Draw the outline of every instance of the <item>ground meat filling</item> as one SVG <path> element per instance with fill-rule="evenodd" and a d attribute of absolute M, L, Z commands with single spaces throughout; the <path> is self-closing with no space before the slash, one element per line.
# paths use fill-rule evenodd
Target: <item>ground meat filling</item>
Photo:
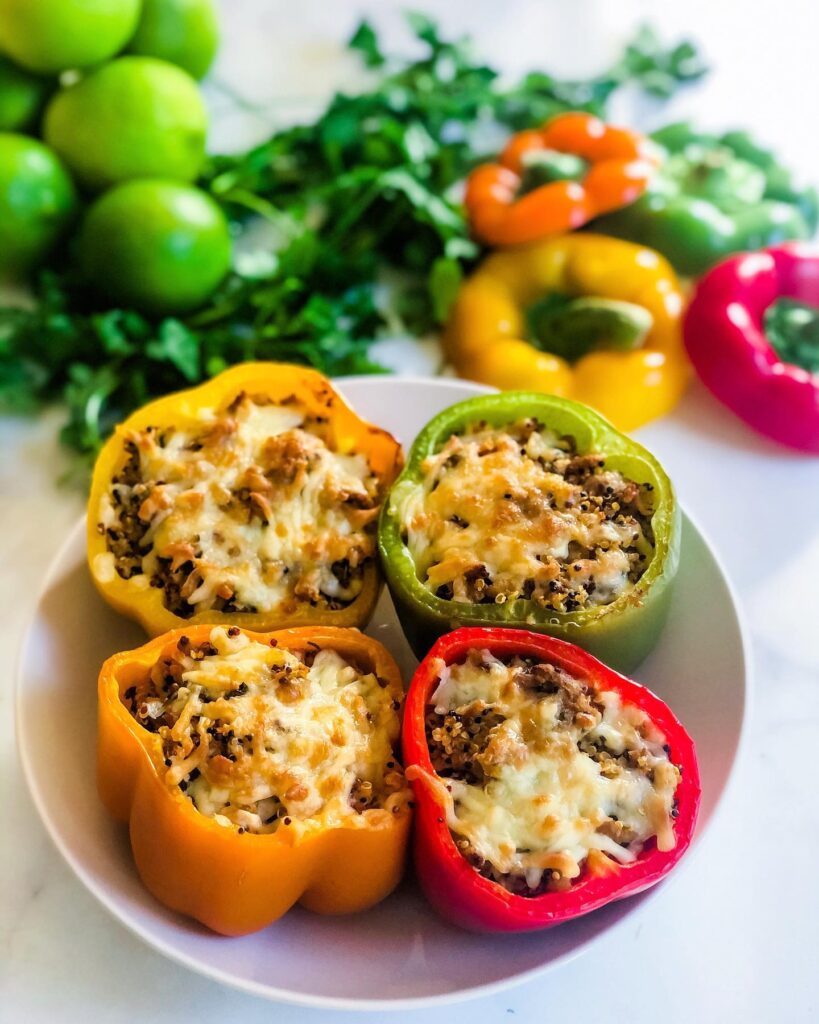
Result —
<path fill-rule="evenodd" d="M 654 554 L 652 484 L 632 481 L 607 465 L 604 453 L 579 454 L 573 437 L 557 437 L 532 417 L 500 429 L 476 422 L 466 433 L 451 436 L 441 450 L 424 461 L 422 487 L 406 502 L 402 511 L 404 534 L 421 580 L 440 598 L 457 602 L 501 604 L 521 598 L 560 613 L 609 604 L 639 581 Z"/>
<path fill-rule="evenodd" d="M 616 694 L 599 691 L 556 666 L 530 657 L 514 657 L 503 662 L 484 650 L 472 650 L 462 665 L 441 666 L 440 681 L 426 713 L 426 735 L 433 768 L 446 787 L 447 819 L 454 842 L 477 871 L 516 894 L 530 896 L 568 889 L 588 871 L 601 872 L 635 859 L 650 840 L 662 849 L 674 848 L 675 792 L 682 770 L 670 761 L 664 737 L 642 711 L 622 704 Z"/>
<path fill-rule="evenodd" d="M 374 559 L 376 522 L 381 498 L 381 484 L 363 456 L 335 452 L 326 418 L 310 414 L 293 399 L 275 405 L 263 397 L 240 393 L 226 410 L 203 420 L 202 426 L 186 430 L 147 428 L 124 439 L 126 461 L 102 498 L 97 529 L 105 538 L 111 574 L 162 590 L 166 608 L 184 619 L 198 612 L 292 612 L 302 603 L 329 609 L 343 608 L 361 592 L 364 569 Z"/>
<path fill-rule="evenodd" d="M 208 641 L 194 646 L 186 636 L 165 650 L 142 684 L 131 686 L 123 693 L 123 702 L 140 726 L 162 738 L 166 783 L 183 791 L 199 812 L 237 831 L 265 834 L 318 819 L 329 825 L 364 815 L 373 823 L 378 816 L 398 814 L 409 803 L 409 793 L 400 764 L 395 759 L 392 746 L 398 740 L 400 703 L 382 680 L 327 648 L 289 651 L 250 640 L 236 628 L 214 627 Z"/>

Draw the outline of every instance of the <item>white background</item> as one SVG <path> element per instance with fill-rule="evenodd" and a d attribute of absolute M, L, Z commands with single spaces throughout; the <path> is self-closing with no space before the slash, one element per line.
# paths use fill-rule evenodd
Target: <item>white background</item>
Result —
<path fill-rule="evenodd" d="M 710 535 L 738 590 L 754 640 L 755 692 L 746 752 L 716 821 L 681 873 L 643 912 L 583 957 L 537 981 L 462 1007 L 395 1016 L 409 1023 L 442 1024 L 463 1012 L 476 1023 L 609 1020 L 677 1024 L 714 1021 L 803 1022 L 819 1020 L 819 803 L 815 748 L 819 725 L 819 461 L 790 454 L 757 440 L 694 385 L 676 414 L 640 434 L 667 464 L 683 500 Z M 11 691 L 14 655 L 45 567 L 82 507 L 79 494 L 55 488 L 53 481 L 65 464 L 53 440 L 61 415 L 56 411 L 37 421 L 0 419 L 0 904 L 0 1024 L 214 1021 L 347 1022 L 360 1017 L 277 1006 L 222 988 L 160 958 L 107 916 L 58 858 L 33 812 L 15 758 Z M 707 81 L 661 109 L 649 104 L 640 109 L 646 128 L 688 114 L 707 127 L 750 126 L 805 175 L 819 182 L 817 126 L 819 4 L 692 0 L 675 4 L 604 0 L 443 0 L 413 5 L 433 11 L 450 31 L 471 33 L 488 60 L 512 71 L 538 67 L 578 76 L 603 66 L 638 22 L 649 18 L 668 38 L 688 33 L 701 43 L 715 69 Z M 212 149 L 222 149 L 263 138 L 267 128 L 296 107 L 308 115 L 333 88 L 358 82 L 356 63 L 337 50 L 365 9 L 403 46 L 397 2 L 223 0 L 224 41 L 208 96 L 214 118 Z M 267 111 L 236 111 L 220 82 Z M 402 352 L 406 366 L 416 369 L 424 360 L 412 350 Z"/>

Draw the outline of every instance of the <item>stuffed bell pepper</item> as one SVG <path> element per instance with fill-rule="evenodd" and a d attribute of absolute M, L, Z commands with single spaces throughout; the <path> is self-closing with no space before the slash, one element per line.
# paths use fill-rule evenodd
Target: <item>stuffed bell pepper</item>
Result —
<path fill-rule="evenodd" d="M 402 683 L 395 661 L 380 644 L 355 630 L 313 627 L 260 634 L 229 626 L 198 625 L 158 637 L 137 650 L 117 654 L 104 663 L 99 680 L 98 789 L 111 815 L 129 824 L 134 861 L 145 885 L 159 901 L 225 935 L 241 935 L 267 926 L 297 902 L 318 913 L 345 913 L 365 909 L 387 896 L 402 875 L 411 815 L 410 792 L 393 748 L 399 738 Z"/>
<path fill-rule="evenodd" d="M 291 365 L 249 363 L 236 366 L 199 387 L 154 401 L 127 418 L 103 448 L 95 466 L 88 511 L 88 560 L 93 579 L 102 596 L 119 611 L 138 620 L 151 636 L 182 625 L 204 622 L 238 624 L 259 630 L 302 625 L 364 626 L 373 612 L 381 584 L 376 555 L 376 522 L 383 495 L 402 464 L 401 448 L 391 435 L 360 419 L 323 376 L 314 371 Z"/>
<path fill-rule="evenodd" d="M 461 629 L 440 639 L 419 667 L 408 692 L 403 731 L 404 761 L 416 798 L 414 854 L 416 872 L 432 906 L 451 922 L 475 931 L 521 932 L 560 924 L 654 885 L 671 871 L 692 841 L 700 796 L 698 769 L 693 742 L 669 708 L 652 692 L 618 674 L 573 645 L 526 631 L 505 629 Z"/>
<path fill-rule="evenodd" d="M 656 167 L 658 149 L 639 133 L 607 124 L 587 112 L 575 111 L 555 115 L 541 129 L 518 132 L 509 141 L 497 161 L 479 166 L 469 175 L 464 201 L 471 229 L 478 239 L 493 246 L 519 245 L 578 228 L 599 215 L 632 202 L 643 193 Z"/>
<path fill-rule="evenodd" d="M 687 385 L 690 371 L 681 339 L 682 290 L 670 265 L 653 251 L 620 240 L 592 234 L 573 234 L 489 255 L 462 287 L 453 306 L 445 340 L 446 353 L 460 376 L 504 389 L 532 389 L 573 398 L 593 406 L 622 430 L 631 430 L 669 411 L 679 401 Z"/>
<path fill-rule="evenodd" d="M 735 131 L 719 136 L 695 131 L 689 124 L 670 125 L 651 136 L 667 155 L 645 193 L 632 204 L 595 221 L 594 230 L 642 243 L 662 253 L 681 275 L 697 276 L 731 253 L 767 246 L 790 239 L 809 239 L 817 226 L 817 196 L 815 190 L 796 188 L 789 171 L 767 150 L 757 145 L 745 132 Z"/>
<path fill-rule="evenodd" d="M 435 638 L 458 625 L 525 627 L 574 641 L 622 670 L 636 665 L 653 647 L 665 618 L 679 558 L 680 514 L 671 482 L 655 458 L 588 407 L 557 397 L 525 392 L 478 396 L 450 407 L 431 420 L 414 442 L 405 468 L 385 501 L 379 524 L 379 549 L 386 577 L 403 628 L 418 656 L 422 658 Z"/>
<path fill-rule="evenodd" d="M 732 257 L 711 270 L 699 282 L 685 317 L 684 331 L 689 357 L 703 382 L 715 396 L 757 432 L 794 449 L 819 454 L 819 251 L 803 244 L 793 243 Z"/>

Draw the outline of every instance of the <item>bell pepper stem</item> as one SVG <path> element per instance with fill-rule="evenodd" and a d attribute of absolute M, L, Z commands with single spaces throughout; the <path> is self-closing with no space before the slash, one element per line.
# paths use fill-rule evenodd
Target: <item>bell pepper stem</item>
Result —
<path fill-rule="evenodd" d="M 773 303 L 766 311 L 764 317 L 764 332 L 773 349 L 783 362 L 798 366 L 813 374 L 819 374 L 819 308 L 804 302 L 788 298 L 782 298 Z"/>
<path fill-rule="evenodd" d="M 653 326 L 653 317 L 647 309 L 635 303 L 589 296 L 572 299 L 551 309 L 545 304 L 539 304 L 530 312 L 529 323 L 536 340 L 543 349 L 573 363 L 592 350 L 632 351 L 642 346 Z"/>
<path fill-rule="evenodd" d="M 561 180 L 580 181 L 588 170 L 588 162 L 580 157 L 570 153 L 563 153 L 555 150 L 546 149 L 529 152 L 523 156 L 523 173 L 520 194 L 525 194 L 542 185 Z"/>

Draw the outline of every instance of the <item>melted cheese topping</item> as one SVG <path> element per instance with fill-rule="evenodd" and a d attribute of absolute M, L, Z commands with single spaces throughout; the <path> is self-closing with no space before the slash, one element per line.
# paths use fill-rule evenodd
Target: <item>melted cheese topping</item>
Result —
<path fill-rule="evenodd" d="M 391 748 L 399 736 L 398 700 L 372 672 L 363 672 L 332 649 L 317 649 L 302 659 L 293 652 L 253 641 L 237 630 L 214 627 L 208 643 L 194 649 L 185 641 L 158 661 L 145 692 L 126 691 L 125 698 L 138 722 L 162 738 L 168 785 L 181 787 L 198 811 L 224 825 L 264 834 L 284 826 L 298 828 L 310 821 L 329 825 L 400 812 L 410 795 Z"/>
<path fill-rule="evenodd" d="M 565 887 L 602 854 L 620 863 L 632 862 L 652 836 L 661 851 L 674 848 L 674 793 L 681 774 L 670 761 L 663 736 L 641 710 L 622 703 L 617 693 L 595 691 L 554 666 L 516 659 L 507 664 L 485 651 L 473 650 L 464 663 L 440 668 L 440 682 L 432 697 L 428 726 L 429 749 L 439 778 L 433 784 L 447 810 L 447 821 L 460 849 L 484 873 L 524 896 L 543 888 Z"/>
<path fill-rule="evenodd" d="M 606 470 L 604 458 L 597 454 L 578 456 L 570 439 L 559 439 L 533 419 L 497 429 L 478 423 L 468 434 L 451 436 L 442 449 L 425 460 L 421 483 L 404 488 L 397 500 L 399 515 L 419 578 L 439 597 L 457 602 L 502 603 L 522 597 L 560 612 L 610 603 L 628 590 L 644 571 L 652 554 L 649 488 L 624 479 L 618 472 Z"/>
<path fill-rule="evenodd" d="M 149 428 L 126 439 L 129 461 L 100 501 L 99 529 L 107 538 L 108 558 L 94 567 L 98 576 L 111 576 L 114 570 L 137 586 L 153 585 L 164 589 L 166 606 L 183 617 L 206 610 L 292 612 L 301 601 L 338 607 L 353 601 L 361 589 L 363 565 L 374 556 L 379 483 L 363 455 L 333 451 L 324 438 L 326 424 L 295 404 L 273 405 L 241 394 L 225 413 L 206 411 L 196 429 L 160 431 Z"/>

